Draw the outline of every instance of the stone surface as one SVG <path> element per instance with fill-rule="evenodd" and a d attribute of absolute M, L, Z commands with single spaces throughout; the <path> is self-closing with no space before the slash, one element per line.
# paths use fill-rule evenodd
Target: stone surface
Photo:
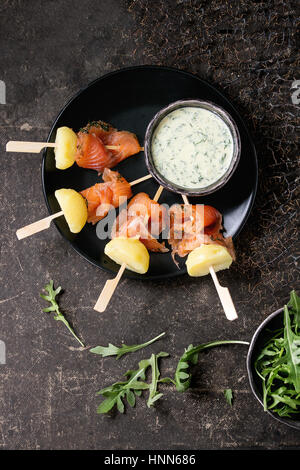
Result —
<path fill-rule="evenodd" d="M 285 303 L 292 288 L 299 289 L 299 165 L 297 159 L 297 124 L 299 129 L 299 107 L 291 102 L 291 87 L 299 72 L 299 52 L 296 47 L 297 1 L 279 1 L 271 9 L 268 2 L 224 1 L 120 1 L 63 0 L 30 2 L 12 0 L 0 3 L 1 79 L 5 82 L 7 91 L 6 104 L 0 104 L 1 253 L 0 339 L 7 344 L 7 365 L 0 365 L 0 449 L 286 449 L 300 446 L 300 433 L 277 423 L 265 414 L 250 391 L 245 364 L 247 348 L 242 345 L 216 349 L 200 356 L 191 391 L 179 395 L 171 386 L 163 385 L 164 396 L 154 409 L 148 409 L 142 399 L 124 415 L 98 416 L 95 411 L 100 398 L 95 396 L 96 391 L 119 379 L 122 374 L 152 352 L 167 350 L 171 356 L 162 363 L 162 373 L 172 375 L 178 359 L 187 345 L 218 339 L 235 339 L 250 340 L 256 328 L 267 315 Z M 220 281 L 230 286 L 240 319 L 232 324 L 226 320 L 209 277 L 194 281 L 187 276 L 160 282 L 137 282 L 125 279 L 115 294 L 108 311 L 102 315 L 96 314 L 92 306 L 109 275 L 90 265 L 77 255 L 54 228 L 18 243 L 14 230 L 47 213 L 41 188 L 39 155 L 4 153 L 7 140 L 44 140 L 55 116 L 70 97 L 89 82 L 107 72 L 127 66 L 140 64 L 169 65 L 196 73 L 224 91 L 245 117 L 257 145 L 259 165 L 259 184 L 256 202 L 250 217 L 236 243 L 238 261 L 227 273 L 220 273 Z M 77 349 L 77 345 L 64 327 L 40 311 L 45 304 L 38 294 L 51 277 L 65 289 L 60 304 L 86 345 L 138 343 L 166 330 L 165 338 L 147 349 L 116 361 L 112 358 L 105 359 Z M 223 393 L 225 388 L 233 388 L 234 402 L 232 408 L 226 403 Z"/>

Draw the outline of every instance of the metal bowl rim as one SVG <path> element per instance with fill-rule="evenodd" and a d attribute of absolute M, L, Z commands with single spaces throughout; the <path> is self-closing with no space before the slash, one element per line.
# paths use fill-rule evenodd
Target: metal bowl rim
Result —
<path fill-rule="evenodd" d="M 144 142 L 144 146 L 145 160 L 148 170 L 157 182 L 168 190 L 178 194 L 184 194 L 188 196 L 201 196 L 210 194 L 217 191 L 229 181 L 233 175 L 239 162 L 241 153 L 241 140 L 239 131 L 235 122 L 229 113 L 222 107 L 210 101 L 190 98 L 192 99 L 177 100 L 171 103 L 157 112 L 149 123 L 146 130 Z M 206 109 L 214 113 L 220 117 L 230 130 L 233 140 L 233 153 L 230 165 L 222 177 L 207 187 L 197 189 L 193 188 L 185 188 L 177 185 L 164 178 L 157 170 L 152 160 L 151 147 L 151 142 L 154 131 L 161 120 L 169 113 L 179 108 L 187 106 L 198 107 Z"/>

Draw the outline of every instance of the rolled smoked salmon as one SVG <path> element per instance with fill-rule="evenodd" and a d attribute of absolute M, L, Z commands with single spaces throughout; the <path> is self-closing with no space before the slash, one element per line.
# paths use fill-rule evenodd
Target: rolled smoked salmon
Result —
<path fill-rule="evenodd" d="M 76 163 L 81 167 L 95 170 L 99 173 L 103 172 L 105 168 L 112 168 L 120 162 L 129 157 L 140 152 L 141 148 L 135 134 L 127 131 L 119 131 L 109 124 L 102 121 L 93 121 L 79 131 L 77 135 L 77 149 L 75 157 Z M 110 149 L 106 148 L 107 145 L 118 146 L 118 149 Z"/>
<path fill-rule="evenodd" d="M 116 208 L 125 201 L 126 197 L 128 200 L 132 195 L 131 186 L 117 171 L 113 171 L 107 168 L 103 171 L 103 183 L 97 183 L 91 187 L 81 191 L 82 196 L 86 199 L 88 210 L 88 217 L 87 221 L 93 224 L 104 218 L 112 207 Z"/>
<path fill-rule="evenodd" d="M 89 169 L 92 169 L 98 171 L 98 173 L 102 173 L 106 167 L 110 168 L 116 165 L 119 162 L 113 158 L 112 151 L 108 150 L 100 138 L 93 134 L 79 132 L 77 135 L 77 149 L 75 157 L 75 160 L 78 166 Z"/>

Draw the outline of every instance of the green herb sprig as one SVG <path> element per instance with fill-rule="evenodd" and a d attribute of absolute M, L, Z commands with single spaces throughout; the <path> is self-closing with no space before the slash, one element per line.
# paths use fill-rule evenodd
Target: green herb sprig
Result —
<path fill-rule="evenodd" d="M 150 384 L 149 387 L 149 396 L 147 401 L 147 405 L 149 408 L 154 405 L 155 402 L 163 396 L 163 394 L 158 392 L 157 387 L 158 389 L 158 385 L 160 374 L 160 372 L 158 364 L 158 359 L 161 357 L 167 357 L 170 355 L 169 354 L 165 352 L 161 352 L 157 355 L 153 354 L 151 355 L 150 359 L 141 362 L 146 366 L 151 367 L 151 375 L 152 379 Z M 162 382 L 165 379 L 161 379 Z"/>
<path fill-rule="evenodd" d="M 43 311 L 47 313 L 51 312 L 55 312 L 54 319 L 63 323 L 64 323 L 67 328 L 80 344 L 84 348 L 84 344 L 77 336 L 72 328 L 69 323 L 61 312 L 58 304 L 56 300 L 57 295 L 61 292 L 61 285 L 54 290 L 54 285 L 53 280 L 49 280 L 51 281 L 43 288 L 47 293 L 47 295 L 41 293 L 40 296 L 52 305 L 43 309 Z"/>
<path fill-rule="evenodd" d="M 102 414 L 108 413 L 116 404 L 119 413 L 124 413 L 125 409 L 123 399 L 126 398 L 128 403 L 131 407 L 134 407 L 136 402 L 136 396 L 140 396 L 143 390 L 149 390 L 149 395 L 147 405 L 150 408 L 158 399 L 162 397 L 162 394 L 157 391 L 160 373 L 158 366 L 158 358 L 168 356 L 168 353 L 161 352 L 158 354 L 152 354 L 150 358 L 139 362 L 137 370 L 129 370 L 123 375 L 128 378 L 125 381 L 117 382 L 97 392 L 97 395 L 101 395 L 106 399 L 97 407 L 97 413 Z M 146 371 L 151 366 L 152 380 L 150 384 L 146 382 Z"/>
<path fill-rule="evenodd" d="M 98 346 L 95 347 L 91 349 L 90 350 L 91 353 L 98 354 L 102 356 L 103 357 L 112 356 L 116 356 L 116 360 L 120 358 L 124 355 L 141 349 L 144 348 L 158 340 L 163 336 L 165 335 L 165 332 L 164 332 L 152 339 L 144 343 L 136 345 L 128 345 L 124 344 L 123 343 L 121 347 L 114 346 L 113 344 L 109 343 L 108 347 Z"/>
<path fill-rule="evenodd" d="M 188 346 L 183 354 L 179 360 L 176 370 L 175 375 L 175 382 L 177 391 L 181 392 L 185 392 L 190 386 L 192 375 L 188 370 L 190 366 L 190 362 L 193 365 L 197 364 L 199 352 L 200 352 L 206 349 L 221 345 L 234 344 L 242 344 L 249 345 L 249 343 L 244 341 L 234 340 L 221 340 L 219 341 L 215 341 L 204 343 L 194 347 L 192 344 Z"/>

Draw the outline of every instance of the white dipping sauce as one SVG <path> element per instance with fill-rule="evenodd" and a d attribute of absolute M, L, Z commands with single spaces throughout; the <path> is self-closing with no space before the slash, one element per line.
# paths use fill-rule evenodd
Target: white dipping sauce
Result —
<path fill-rule="evenodd" d="M 216 114 L 206 109 L 198 107 L 182 107 L 171 112 L 164 117 L 156 128 L 152 138 L 151 149 L 154 165 L 161 175 L 171 182 L 185 188 L 204 188 L 219 180 L 226 172 L 230 165 L 233 154 L 233 139 L 229 128 L 223 120 Z"/>

